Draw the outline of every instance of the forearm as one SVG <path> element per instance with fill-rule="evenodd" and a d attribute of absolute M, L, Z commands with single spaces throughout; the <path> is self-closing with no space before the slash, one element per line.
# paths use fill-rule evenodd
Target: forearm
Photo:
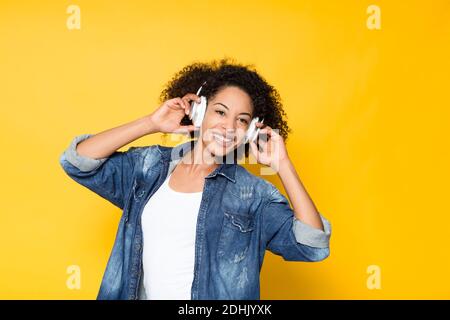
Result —
<path fill-rule="evenodd" d="M 318 211 L 303 185 L 292 163 L 288 157 L 279 166 L 278 174 L 286 191 L 293 208 L 294 214 L 297 219 L 318 229 L 325 230 Z"/>
<path fill-rule="evenodd" d="M 96 159 L 109 157 L 113 153 L 122 147 L 148 134 L 157 132 L 156 127 L 152 121 L 150 115 L 146 116 L 120 126 L 109 129 L 96 134 L 83 141 L 78 144 L 76 150 L 78 154 L 89 158 Z"/>

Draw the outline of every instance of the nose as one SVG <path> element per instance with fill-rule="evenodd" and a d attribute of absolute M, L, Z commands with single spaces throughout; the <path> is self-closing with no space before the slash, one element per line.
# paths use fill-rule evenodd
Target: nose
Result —
<path fill-rule="evenodd" d="M 221 124 L 222 128 L 223 129 L 228 133 L 234 133 L 236 129 L 236 124 L 232 117 L 230 117 L 228 118 L 223 120 Z"/>

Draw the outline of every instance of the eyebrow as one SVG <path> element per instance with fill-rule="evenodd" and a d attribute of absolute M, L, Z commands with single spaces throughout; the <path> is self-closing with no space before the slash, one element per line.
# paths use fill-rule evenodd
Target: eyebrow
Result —
<path fill-rule="evenodd" d="M 218 104 L 223 106 L 228 110 L 230 109 L 225 105 L 222 103 L 218 102 L 213 104 L 214 105 Z M 245 114 L 249 116 L 250 118 L 251 116 L 251 114 L 246 112 L 241 113 L 239 114 Z"/>

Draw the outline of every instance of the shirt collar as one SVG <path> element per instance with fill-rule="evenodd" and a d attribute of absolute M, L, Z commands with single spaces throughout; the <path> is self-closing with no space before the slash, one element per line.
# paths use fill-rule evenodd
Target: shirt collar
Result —
<path fill-rule="evenodd" d="M 161 154 L 163 161 L 169 162 L 178 160 L 182 158 L 184 154 L 190 150 L 191 146 L 191 141 L 187 141 L 189 142 L 182 143 L 174 147 L 164 146 L 157 144 L 157 149 Z M 217 175 L 222 175 L 234 183 L 236 183 L 235 177 L 237 168 L 237 163 L 226 163 L 224 162 L 205 178 L 211 178 Z"/>

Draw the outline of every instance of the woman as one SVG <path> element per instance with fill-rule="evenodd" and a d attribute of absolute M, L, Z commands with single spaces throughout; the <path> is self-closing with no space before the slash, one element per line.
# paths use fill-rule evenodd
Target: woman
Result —
<path fill-rule="evenodd" d="M 330 222 L 318 212 L 303 186 L 289 157 L 284 142 L 289 131 L 278 93 L 251 66 L 245 66 L 224 59 L 208 63 L 193 63 L 176 74 L 161 94 L 162 105 L 152 113 L 134 121 L 96 134 L 85 134 L 75 137 L 69 147 L 60 157 L 61 166 L 71 178 L 108 200 L 123 210 L 114 246 L 105 272 L 97 299 L 260 299 L 259 274 L 266 249 L 290 261 L 320 261 L 329 256 Z M 125 153 L 116 150 L 143 136 L 157 132 L 189 134 L 197 139 L 172 147 L 157 145 L 129 148 Z M 273 184 L 252 174 L 236 162 L 244 155 L 247 160 L 250 150 L 259 163 L 270 167 L 279 175 L 293 207 Z M 196 129 L 190 120 L 191 102 L 200 102 L 200 97 L 194 93 L 202 84 L 201 95 L 207 98 L 207 109 L 200 127 Z M 250 123 L 255 116 L 265 120 L 257 123 L 261 139 L 244 144 L 244 138 Z"/>

